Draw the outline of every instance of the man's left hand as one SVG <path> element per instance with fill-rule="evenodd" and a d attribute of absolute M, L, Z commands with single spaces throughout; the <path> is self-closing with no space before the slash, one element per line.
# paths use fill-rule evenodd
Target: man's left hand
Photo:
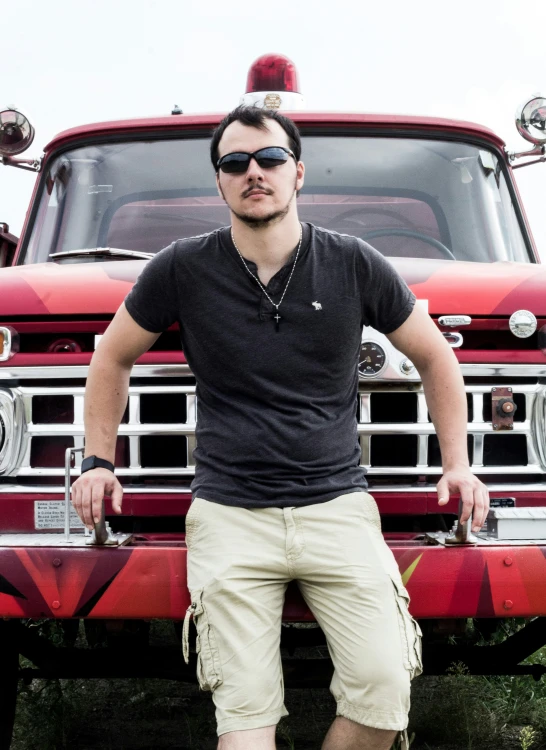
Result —
<path fill-rule="evenodd" d="M 485 522 L 489 509 L 489 495 L 487 487 L 466 467 L 462 467 L 445 471 L 437 486 L 438 500 L 439 505 L 447 504 L 451 495 L 460 494 L 463 506 L 460 522 L 463 524 L 472 516 L 472 531 L 476 533 L 481 529 Z"/>

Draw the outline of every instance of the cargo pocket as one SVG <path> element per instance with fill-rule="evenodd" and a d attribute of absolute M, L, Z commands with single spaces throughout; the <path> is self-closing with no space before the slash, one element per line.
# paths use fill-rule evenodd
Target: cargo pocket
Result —
<path fill-rule="evenodd" d="M 397 608 L 400 632 L 402 644 L 404 663 L 405 668 L 410 672 L 410 680 L 422 673 L 423 669 L 422 658 L 422 632 L 420 627 L 416 620 L 412 617 L 409 611 L 409 595 L 400 579 L 392 577 Z"/>
<path fill-rule="evenodd" d="M 189 509 L 185 518 L 185 538 L 186 546 L 189 548 L 191 544 L 191 538 L 196 528 L 199 519 L 197 511 L 196 500 L 194 500 L 191 504 Z"/>
<path fill-rule="evenodd" d="M 206 609 L 203 604 L 203 588 L 191 593 L 191 603 L 186 612 L 183 629 L 183 654 L 185 662 L 189 664 L 189 634 L 190 620 L 192 616 L 197 631 L 196 642 L 197 664 L 197 676 L 200 688 L 205 691 L 212 691 L 222 683 L 221 669 L 219 655 L 213 630 L 209 622 Z"/>

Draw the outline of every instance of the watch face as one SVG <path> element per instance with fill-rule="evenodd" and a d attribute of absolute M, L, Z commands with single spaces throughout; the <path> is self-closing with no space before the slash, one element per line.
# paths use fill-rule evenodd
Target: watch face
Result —
<path fill-rule="evenodd" d="M 360 376 L 364 378 L 374 377 L 380 373 L 385 367 L 387 363 L 387 357 L 383 348 L 378 344 L 371 341 L 367 341 L 362 344 L 358 368 Z"/>

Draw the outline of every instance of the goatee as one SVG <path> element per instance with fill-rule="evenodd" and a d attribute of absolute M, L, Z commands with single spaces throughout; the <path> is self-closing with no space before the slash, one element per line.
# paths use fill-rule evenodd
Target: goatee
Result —
<path fill-rule="evenodd" d="M 290 203 L 283 209 L 272 213 L 268 215 L 259 217 L 238 213 L 232 209 L 231 210 L 234 215 L 243 223 L 249 227 L 255 229 L 260 229 L 280 222 L 288 214 L 290 207 Z"/>

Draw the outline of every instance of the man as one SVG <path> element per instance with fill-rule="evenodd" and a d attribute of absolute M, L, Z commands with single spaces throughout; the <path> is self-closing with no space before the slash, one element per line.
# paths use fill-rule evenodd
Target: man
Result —
<path fill-rule="evenodd" d="M 374 326 L 415 363 L 420 373 L 441 445 L 444 474 L 438 485 L 439 505 L 447 503 L 450 493 L 462 494 L 465 521 L 473 511 L 473 529 L 481 528 L 488 510 L 487 490 L 469 471 L 466 442 L 466 399 L 458 366 L 452 351 L 400 277 L 380 254 L 358 239 L 299 223 L 295 198 L 305 182 L 299 134 L 292 121 L 275 112 L 239 107 L 227 116 L 214 133 L 210 148 L 218 189 L 230 209 L 232 226 L 202 236 L 176 242 L 151 260 L 116 315 L 93 357 L 86 389 L 86 453 L 113 462 L 118 424 L 124 411 L 132 365 L 174 321 L 179 321 L 183 349 L 197 380 L 199 410 L 193 502 L 187 517 L 188 583 L 192 599 L 190 610 L 199 635 L 198 676 L 201 687 L 214 692 L 220 750 L 272 750 L 275 746 L 275 726 L 285 713 L 279 643 L 283 600 L 288 581 L 295 579 L 326 635 L 335 670 L 331 690 L 337 702 L 337 716 L 324 741 L 323 750 L 387 750 L 407 724 L 411 678 L 421 671 L 419 628 L 408 612 L 408 599 L 395 560 L 382 537 L 377 506 L 369 494 L 359 459 L 355 406 L 358 380 L 357 365 L 363 324 Z M 82 520 L 91 528 L 105 493 L 111 495 L 115 512 L 121 512 L 122 489 L 111 471 L 97 467 L 83 474 L 73 485 L 73 502 Z M 187 620 L 183 647 L 187 656 Z"/>

